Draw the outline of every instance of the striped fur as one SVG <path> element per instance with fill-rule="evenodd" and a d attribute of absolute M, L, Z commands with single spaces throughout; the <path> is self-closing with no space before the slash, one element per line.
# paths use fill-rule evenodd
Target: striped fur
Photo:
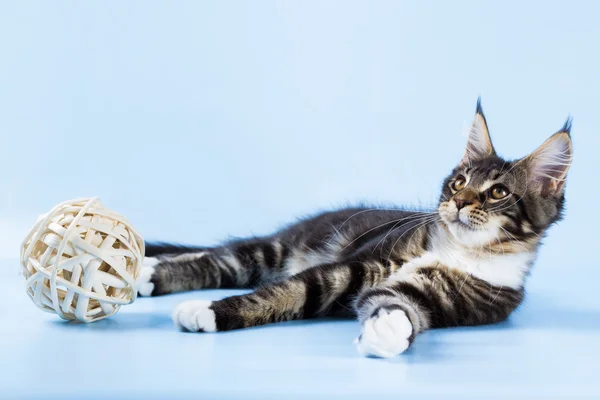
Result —
<path fill-rule="evenodd" d="M 357 341 L 358 350 L 365 355 L 390 357 L 405 351 L 422 331 L 432 328 L 489 324 L 505 320 L 523 299 L 526 278 L 534 262 L 541 241 L 549 226 L 561 218 L 564 205 L 564 184 L 571 159 L 570 122 L 528 157 L 514 161 L 505 161 L 496 154 L 489 135 L 486 120 L 479 104 L 464 159 L 444 181 L 438 209 L 430 212 L 358 207 L 324 213 L 298 222 L 270 236 L 232 241 L 217 247 L 184 247 L 173 245 L 148 243 L 145 254 L 153 259 L 142 272 L 139 294 L 152 296 L 205 288 L 257 288 L 254 292 L 213 302 L 190 301 L 180 304 L 173 312 L 174 322 L 182 329 L 201 332 L 226 331 L 283 321 L 330 316 L 355 316 L 362 323 L 362 332 Z"/>

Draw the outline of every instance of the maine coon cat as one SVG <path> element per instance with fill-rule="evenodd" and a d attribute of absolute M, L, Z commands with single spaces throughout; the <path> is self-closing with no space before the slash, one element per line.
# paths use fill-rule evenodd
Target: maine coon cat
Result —
<path fill-rule="evenodd" d="M 185 330 L 197 332 L 225 331 L 283 321 L 336 315 L 357 317 L 363 327 L 355 343 L 361 354 L 390 358 L 404 352 L 419 333 L 430 328 L 487 324 L 503 321 L 523 301 L 525 281 L 541 242 L 549 226 L 560 219 L 563 212 L 565 181 L 572 157 L 569 121 L 529 156 L 513 161 L 506 161 L 496 154 L 479 100 L 464 156 L 444 181 L 436 213 L 396 209 L 349 208 L 321 214 L 294 224 L 270 236 L 229 242 L 217 247 L 189 247 L 149 243 L 146 248 L 147 261 L 138 283 L 141 296 L 152 296 L 205 288 L 257 288 L 256 292 L 215 301 L 185 301 L 174 309 L 172 316 L 176 325 Z"/>

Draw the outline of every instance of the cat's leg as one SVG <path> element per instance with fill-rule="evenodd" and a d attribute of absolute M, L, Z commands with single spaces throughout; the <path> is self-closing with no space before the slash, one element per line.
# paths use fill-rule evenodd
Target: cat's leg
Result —
<path fill-rule="evenodd" d="M 283 275 L 283 271 L 290 249 L 286 245 L 275 239 L 263 239 L 259 238 L 232 242 L 221 247 L 211 248 L 187 248 L 171 246 L 148 246 L 148 252 L 155 257 L 145 257 L 144 264 L 138 282 L 138 292 L 143 296 L 155 296 L 184 291 L 208 288 L 243 288 L 252 287 Z"/>
<path fill-rule="evenodd" d="M 408 274 L 395 274 L 384 283 L 361 293 L 355 305 L 362 327 L 362 333 L 356 341 L 358 350 L 362 355 L 382 357 L 393 357 L 408 349 L 418 334 L 429 328 L 488 324 L 503 321 L 519 305 L 523 297 L 523 290 L 504 287 L 497 287 L 460 271 L 449 269 L 438 265 L 419 268 Z"/>
<path fill-rule="evenodd" d="M 391 274 L 391 266 L 374 261 L 321 265 L 304 271 L 291 277 L 285 281 L 260 288 L 255 292 L 245 295 L 229 297 L 218 301 L 186 301 L 177 306 L 173 312 L 173 319 L 176 325 L 185 330 L 204 332 L 224 331 L 261 325 L 275 322 L 310 318 L 328 315 L 354 315 L 352 304 L 357 294 L 363 289 L 378 284 Z"/>

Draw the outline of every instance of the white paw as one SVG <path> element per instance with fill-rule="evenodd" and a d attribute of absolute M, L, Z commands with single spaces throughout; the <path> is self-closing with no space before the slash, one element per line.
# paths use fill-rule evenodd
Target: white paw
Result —
<path fill-rule="evenodd" d="M 184 301 L 175 307 L 172 313 L 172 318 L 175 325 L 181 329 L 194 332 L 200 331 L 209 332 L 216 332 L 216 320 L 214 311 L 208 308 L 211 306 L 212 302 L 207 300 L 191 300 L 189 301 Z"/>
<path fill-rule="evenodd" d="M 154 283 L 151 282 L 151 278 L 155 270 L 155 266 L 160 262 L 157 258 L 149 257 L 145 257 L 143 260 L 141 271 L 136 283 L 137 285 L 138 293 L 142 296 L 151 296 L 152 292 L 154 288 Z"/>
<path fill-rule="evenodd" d="M 388 311 L 381 309 L 378 314 L 370 318 L 364 322 L 361 336 L 355 340 L 359 353 L 365 356 L 374 356 L 384 358 L 389 358 L 400 354 L 406 350 L 410 344 L 409 339 L 412 333 L 413 328 L 411 323 L 404 311 L 400 310 L 394 310 Z"/>

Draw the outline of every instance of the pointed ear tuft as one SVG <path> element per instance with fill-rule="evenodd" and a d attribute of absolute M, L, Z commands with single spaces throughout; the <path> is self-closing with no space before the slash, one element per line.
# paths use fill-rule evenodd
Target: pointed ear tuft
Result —
<path fill-rule="evenodd" d="M 572 118 L 570 115 L 565 122 L 563 126 L 559 131 L 560 132 L 564 132 L 568 134 L 570 137 L 571 126 L 572 128 Z"/>
<path fill-rule="evenodd" d="M 487 122 L 485 118 L 481 104 L 481 98 L 478 98 L 475 118 L 469 132 L 469 135 L 465 153 L 461 162 L 461 165 L 468 165 L 475 161 L 496 154 L 492 144 L 488 129 Z"/>
<path fill-rule="evenodd" d="M 481 96 L 479 96 L 477 100 L 476 113 L 476 114 L 480 114 L 483 115 L 483 110 L 481 104 Z"/>
<path fill-rule="evenodd" d="M 526 162 L 530 183 L 540 191 L 543 197 L 561 194 L 566 180 L 566 176 L 572 161 L 572 144 L 570 136 L 571 122 L 571 118 L 569 118 L 561 129 L 547 140 L 536 150 L 524 159 Z"/>

